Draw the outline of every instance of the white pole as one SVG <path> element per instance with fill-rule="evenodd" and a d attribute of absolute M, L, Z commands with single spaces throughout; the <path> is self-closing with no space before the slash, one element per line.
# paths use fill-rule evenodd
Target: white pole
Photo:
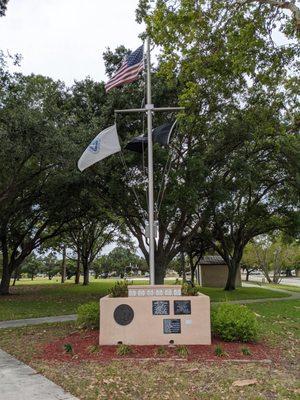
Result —
<path fill-rule="evenodd" d="M 155 270 L 154 247 L 154 200 L 153 177 L 153 153 L 152 130 L 152 111 L 154 107 L 152 103 L 151 88 L 151 81 L 150 48 L 150 39 L 148 36 L 147 41 L 147 103 L 145 107 L 147 110 L 147 117 L 148 139 L 148 197 L 149 208 L 148 212 L 149 220 L 149 255 L 150 277 L 150 284 L 153 285 L 155 284 Z"/>

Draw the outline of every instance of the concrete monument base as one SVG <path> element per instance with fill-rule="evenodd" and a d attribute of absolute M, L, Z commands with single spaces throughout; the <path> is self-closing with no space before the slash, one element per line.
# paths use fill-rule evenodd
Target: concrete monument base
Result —
<path fill-rule="evenodd" d="M 201 344 L 206 345 L 211 344 L 210 311 L 210 300 L 208 296 L 199 293 L 197 296 L 181 296 L 180 286 L 170 285 L 162 285 L 146 286 L 138 285 L 129 287 L 129 297 L 124 297 L 114 298 L 107 296 L 100 300 L 100 345 L 116 345 L 120 343 L 131 345 L 167 345 L 171 343 L 185 345 L 192 345 Z"/>

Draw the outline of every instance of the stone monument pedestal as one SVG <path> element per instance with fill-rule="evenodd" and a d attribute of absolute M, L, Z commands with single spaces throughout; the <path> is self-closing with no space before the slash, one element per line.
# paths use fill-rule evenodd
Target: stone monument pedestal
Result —
<path fill-rule="evenodd" d="M 128 289 L 128 297 L 124 297 L 114 298 L 106 296 L 100 300 L 100 345 L 116 345 L 121 343 L 131 345 L 167 345 L 171 343 L 185 345 L 207 345 L 211 344 L 210 311 L 210 300 L 208 296 L 199 293 L 197 296 L 181 296 L 181 285 L 155 285 L 151 286 L 137 285 L 130 285 Z"/>

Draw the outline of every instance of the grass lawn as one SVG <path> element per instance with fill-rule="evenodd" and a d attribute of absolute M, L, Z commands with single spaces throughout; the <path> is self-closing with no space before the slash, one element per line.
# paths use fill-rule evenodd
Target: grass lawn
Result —
<path fill-rule="evenodd" d="M 239 288 L 231 292 L 226 292 L 222 289 L 218 288 L 211 288 L 201 287 L 200 292 L 209 296 L 213 302 L 228 301 L 235 300 L 258 299 L 273 298 L 277 298 L 288 297 L 288 294 L 281 293 L 258 287 L 245 287 Z"/>
<path fill-rule="evenodd" d="M 273 302 L 247 305 L 259 315 L 261 338 L 280 351 L 283 350 L 283 359 L 271 364 L 248 364 L 228 362 L 201 363 L 197 362 L 188 363 L 184 361 L 169 361 L 160 363 L 147 361 L 133 362 L 127 360 L 114 361 L 107 363 L 87 361 L 81 362 L 46 361 L 40 357 L 42 345 L 58 338 L 62 338 L 76 330 L 74 323 L 55 324 L 3 330 L 0 336 L 0 348 L 14 355 L 51 379 L 82 400 L 102 400 L 106 399 L 131 400 L 141 399 L 146 400 L 162 399 L 169 400 L 173 399 L 214 400 L 232 399 L 237 400 L 272 400 L 299 399 L 298 366 L 296 361 L 297 353 L 297 334 L 296 329 L 299 324 L 300 300 L 288 300 L 283 302 Z M 239 387 L 232 386 L 233 382 L 242 379 L 256 379 L 257 383 L 251 386 Z"/>
<path fill-rule="evenodd" d="M 38 280 L 32 284 L 28 284 L 28 280 L 11 288 L 12 295 L 0 297 L 0 321 L 7 320 L 59 315 L 64 315 L 76 313 L 77 307 L 81 304 L 91 301 L 98 301 L 99 298 L 107 294 L 110 287 L 114 285 L 116 281 L 112 279 L 104 279 L 100 280 L 93 280 L 89 286 L 76 285 L 69 282 L 63 285 L 55 282 L 44 280 Z M 232 292 L 226 292 L 222 289 L 214 288 L 200 288 L 201 292 L 210 296 L 212 301 L 241 300 L 259 298 L 282 297 L 288 297 L 287 294 L 277 292 L 257 287 L 238 288 Z M 148 283 L 145 281 L 135 281 L 136 284 L 143 284 Z"/>
<path fill-rule="evenodd" d="M 264 286 L 266 287 L 278 289 L 286 290 L 294 292 L 300 292 L 300 286 L 296 286 L 280 284 L 266 284 L 268 285 L 263 285 L 264 288 Z"/>

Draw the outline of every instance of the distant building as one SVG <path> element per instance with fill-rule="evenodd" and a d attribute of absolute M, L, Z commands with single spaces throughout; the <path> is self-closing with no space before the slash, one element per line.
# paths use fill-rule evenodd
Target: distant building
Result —
<path fill-rule="evenodd" d="M 204 287 L 218 287 L 223 288 L 225 287 L 228 275 L 228 268 L 225 262 L 221 256 L 215 255 L 209 255 L 205 256 L 201 259 L 196 271 L 196 276 L 198 284 Z M 236 279 L 236 286 L 241 286 L 241 271 L 239 267 Z"/>

